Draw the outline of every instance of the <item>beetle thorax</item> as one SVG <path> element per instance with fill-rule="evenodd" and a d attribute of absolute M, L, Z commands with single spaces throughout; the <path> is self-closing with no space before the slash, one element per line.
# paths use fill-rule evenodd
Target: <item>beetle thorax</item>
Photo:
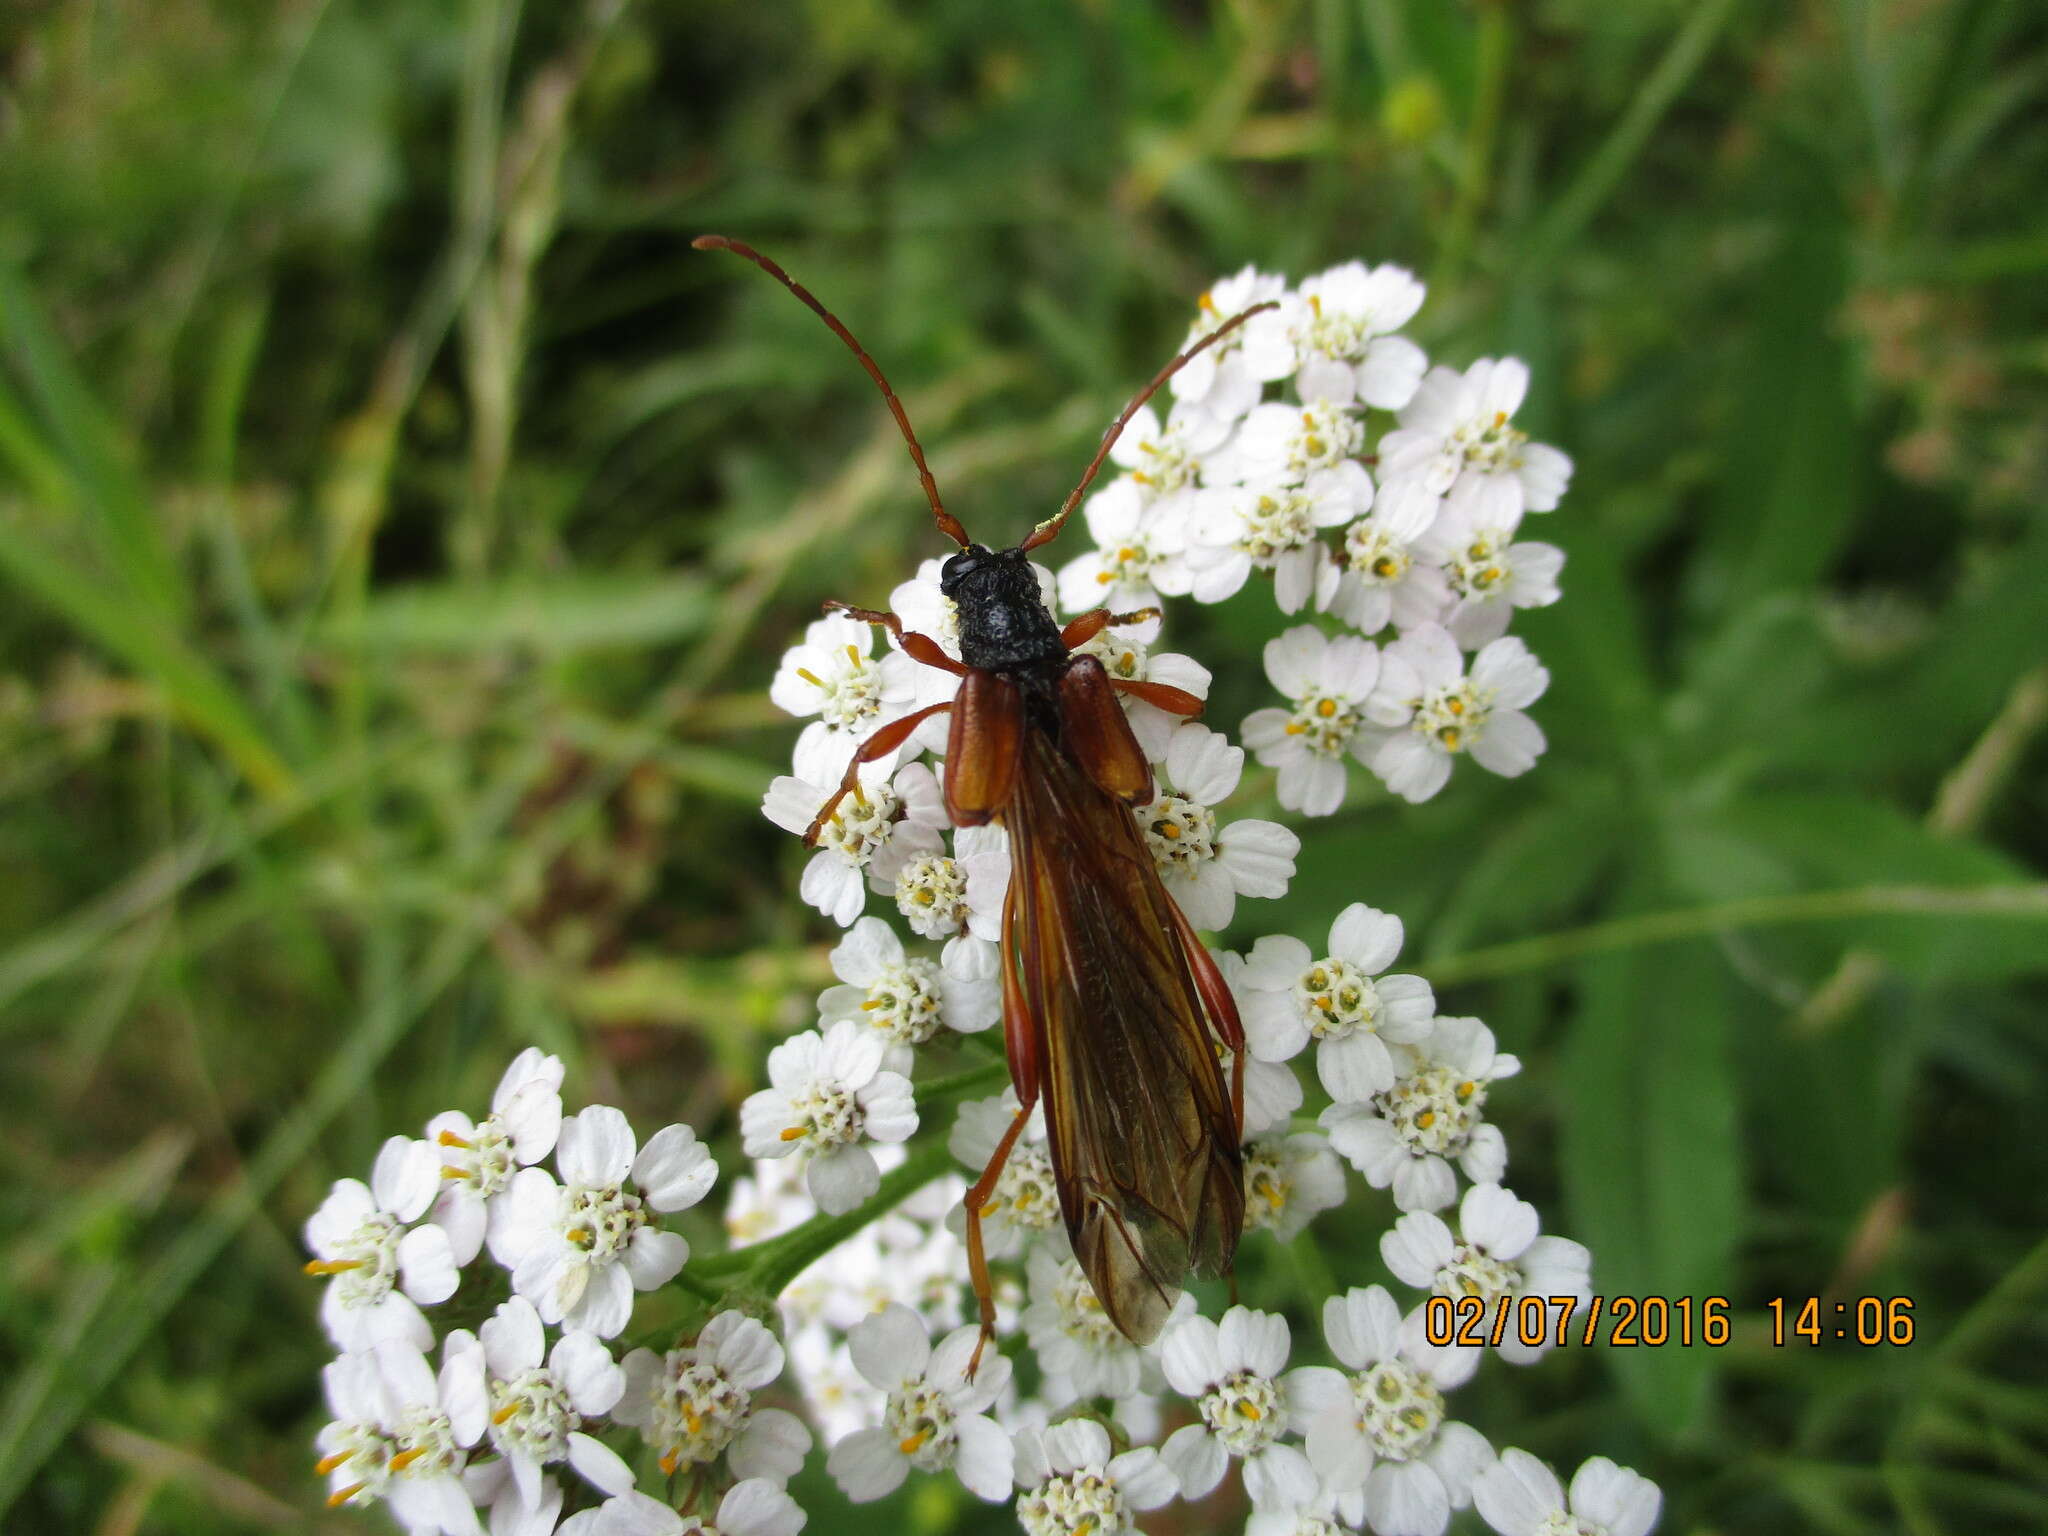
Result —
<path fill-rule="evenodd" d="M 1056 621 L 1047 608 L 1032 566 L 1021 548 L 997 552 L 973 544 L 947 560 L 941 572 L 941 591 L 954 602 L 958 616 L 961 658 L 968 666 L 1004 672 L 1064 661 L 1067 653 Z"/>

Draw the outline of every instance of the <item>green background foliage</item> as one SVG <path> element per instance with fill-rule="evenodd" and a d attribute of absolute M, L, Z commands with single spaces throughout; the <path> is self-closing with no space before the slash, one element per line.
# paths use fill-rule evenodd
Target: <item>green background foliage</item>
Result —
<path fill-rule="evenodd" d="M 1512 350 L 1537 371 L 1527 425 L 1577 459 L 1573 491 L 1539 533 L 1568 549 L 1564 602 L 1517 625 L 1554 671 L 1540 770 L 1511 784 L 1471 772 L 1416 809 L 1368 792 L 1311 826 L 1290 896 L 1244 907 L 1236 937 L 1318 930 L 1351 899 L 1398 911 L 1448 1010 L 1484 1015 L 1528 1070 L 1496 1095 L 1517 1189 L 1595 1252 L 1597 1290 L 1732 1299 L 1728 1347 L 1571 1350 L 1526 1373 L 1491 1366 L 1456 1405 L 1489 1435 L 1568 1463 L 1604 1451 L 1665 1485 L 1667 1532 L 2032 1530 L 2048 1522 L 2048 1154 L 2043 1154 L 2048 548 L 2048 18 L 2025 0 L 1063 0 L 997 7 L 960 1 L 26 0 L 0 14 L 0 1025 L 0 1524 L 44 1532 L 360 1530 L 309 1473 L 323 1347 L 295 1233 L 330 1181 L 441 1106 L 478 1103 L 518 1043 L 566 1052 L 573 1100 L 622 1102 L 644 1127 L 689 1118 L 724 1151 L 768 1041 L 807 1022 L 830 934 L 793 896 L 801 852 L 755 809 L 795 734 L 764 697 L 774 659 L 826 595 L 873 603 L 939 547 L 880 403 L 836 342 L 755 272 L 686 246 L 709 229 L 759 242 L 829 298 L 902 387 L 953 508 L 983 537 L 1012 539 L 1058 500 L 1118 403 L 1179 342 L 1195 294 L 1245 261 L 1299 275 L 1353 255 L 1411 264 L 1433 284 L 1418 337 L 1446 362 Z M 1371 1237 L 1391 1212 L 1248 1257 L 1246 1298 L 1306 1320 L 1313 1286 L 1381 1276 Z M 1920 1334 L 1908 1349 L 1771 1346 L 1767 1299 L 1910 1295 Z M 1212 717 L 1228 729 L 1264 696 L 1255 648 L 1279 623 L 1260 594 L 1176 619 L 1176 640 L 1221 669 Z M 928 1483 L 892 1515 L 916 1533 L 1008 1522 Z M 1235 1528 L 1228 1494 L 1154 1529 Z M 815 1471 L 797 1489 L 823 1531 L 846 1519 Z"/>

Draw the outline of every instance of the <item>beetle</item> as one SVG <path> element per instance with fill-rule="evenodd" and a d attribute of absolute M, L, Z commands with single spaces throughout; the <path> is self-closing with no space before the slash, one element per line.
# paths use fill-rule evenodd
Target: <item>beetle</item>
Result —
<path fill-rule="evenodd" d="M 1159 1334 L 1190 1271 L 1230 1275 L 1242 1224 L 1243 1029 L 1228 984 L 1161 880 L 1132 809 L 1153 799 L 1153 773 L 1116 697 L 1128 693 L 1184 718 L 1200 714 L 1202 701 L 1179 688 L 1110 676 L 1082 647 L 1106 628 L 1158 616 L 1095 609 L 1061 626 L 1044 604 L 1029 555 L 1059 534 L 1130 419 L 1184 364 L 1272 303 L 1235 315 L 1173 359 L 1122 411 L 1064 504 L 1014 548 L 996 550 L 975 542 L 944 504 L 904 408 L 877 364 L 824 305 L 772 260 L 737 240 L 707 234 L 692 245 L 741 255 L 783 284 L 841 338 L 878 386 L 905 440 L 938 528 L 959 547 L 941 568 L 941 589 L 959 613 L 959 660 L 891 614 L 830 602 L 826 607 L 884 627 L 910 657 L 960 678 L 956 697 L 897 718 L 868 736 L 805 835 L 813 844 L 867 764 L 899 750 L 925 720 L 950 714 L 943 799 L 954 826 L 1003 825 L 1009 837 L 1013 871 L 1003 910 L 999 964 L 1006 1054 L 1019 1109 L 965 1200 L 970 1277 L 981 1312 L 981 1349 L 993 1335 L 993 1293 L 981 1231 L 983 1212 L 1035 1105 L 1045 1104 L 1049 1156 L 1071 1248 L 1107 1317 L 1136 1344 Z"/>

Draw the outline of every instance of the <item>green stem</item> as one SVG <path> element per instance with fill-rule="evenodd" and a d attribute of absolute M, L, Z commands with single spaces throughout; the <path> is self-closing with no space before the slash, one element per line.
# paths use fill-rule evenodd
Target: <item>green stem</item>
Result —
<path fill-rule="evenodd" d="M 691 1265 L 691 1272 L 696 1282 L 708 1282 L 744 1274 L 747 1285 L 773 1298 L 813 1262 L 865 1226 L 885 1214 L 917 1190 L 948 1170 L 953 1160 L 944 1142 L 936 1142 L 913 1151 L 904 1163 L 883 1177 L 875 1194 L 855 1209 L 837 1216 L 816 1216 L 781 1236 L 764 1243 L 711 1256 Z"/>
<path fill-rule="evenodd" d="M 1418 968 L 1439 987 L 1536 971 L 1575 958 L 1748 928 L 1878 916 L 1986 917 L 2048 922 L 2048 883 L 1964 888 L 1920 886 L 1877 886 L 1748 898 L 1678 910 L 1648 913 L 1507 943 L 1432 961 Z"/>

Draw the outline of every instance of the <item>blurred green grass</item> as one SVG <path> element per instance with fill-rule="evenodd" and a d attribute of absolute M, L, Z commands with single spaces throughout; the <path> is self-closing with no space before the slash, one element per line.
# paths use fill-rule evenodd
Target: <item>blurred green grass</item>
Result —
<path fill-rule="evenodd" d="M 806 1016 L 826 936 L 794 900 L 796 859 L 753 808 L 792 737 L 764 700 L 773 658 L 825 595 L 875 601 L 935 547 L 897 440 L 858 370 L 785 294 L 686 240 L 719 229 L 767 247 L 836 306 L 903 388 L 952 507 L 987 537 L 1015 536 L 1062 494 L 1109 414 L 1179 339 L 1193 294 L 1245 261 L 1298 274 L 1353 255 L 1406 262 L 1433 281 L 1420 338 L 1448 361 L 1513 350 L 1537 368 L 1531 428 L 1578 459 L 1574 490 L 1545 533 L 1567 547 L 1566 600 L 1526 626 L 1554 673 L 1542 770 L 1512 785 L 1468 778 L 1422 809 L 1371 803 L 1309 829 L 1298 886 L 1243 931 L 1311 930 L 1353 898 L 1399 911 L 1453 1011 L 1481 1013 L 1530 1067 L 1500 1098 L 1519 1190 L 1595 1250 L 1600 1290 L 1733 1298 L 1732 1347 L 1574 1353 L 1459 1395 L 1461 1416 L 1556 1460 L 1605 1451 L 1665 1484 L 1668 1532 L 2027 1530 L 2048 1523 L 2043 1146 L 2048 558 L 2048 17 L 2022 0 L 1645 1 L 1254 0 L 1201 4 L 620 4 L 33 0 L 0 16 L 0 732 L 0 1032 L 0 1520 L 9 1529 L 111 1532 L 363 1528 L 323 1511 L 308 1466 L 322 1347 L 294 1231 L 332 1176 L 362 1169 L 382 1135 L 481 1096 L 516 1043 L 565 1050 L 583 1092 L 723 1137 L 767 1039 Z M 1908 1351 L 1769 1347 L 1764 1302 L 1821 1293 L 1912 1295 L 1922 1340 Z M 1343 1231 L 1246 1275 L 1247 1298 L 1300 1310 L 1296 1273 L 1377 1274 L 1371 1247 Z M 1189 616 L 1178 632 L 1199 656 L 1250 655 L 1275 621 L 1257 599 Z M 901 1502 L 911 1530 L 1004 1526 L 929 1489 Z M 1265 686 L 1252 669 L 1219 678 L 1215 718 L 1232 727 Z"/>

